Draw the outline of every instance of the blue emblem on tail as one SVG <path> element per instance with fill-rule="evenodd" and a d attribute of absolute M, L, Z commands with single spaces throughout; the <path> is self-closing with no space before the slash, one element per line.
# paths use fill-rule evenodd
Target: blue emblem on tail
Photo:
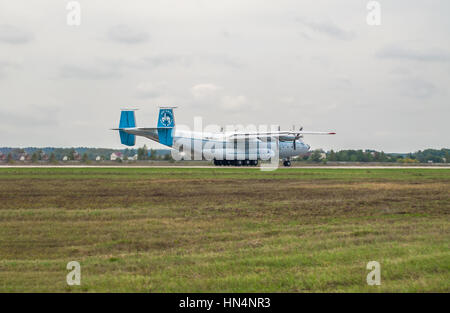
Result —
<path fill-rule="evenodd" d="M 173 132 L 175 124 L 174 116 L 173 112 L 173 108 L 161 108 L 159 112 L 158 123 L 157 125 L 158 131 L 159 142 L 164 145 L 171 147 L 173 144 Z"/>
<path fill-rule="evenodd" d="M 158 123 L 158 128 L 166 127 L 167 128 L 173 128 L 174 126 L 174 122 L 173 109 L 160 109 Z"/>

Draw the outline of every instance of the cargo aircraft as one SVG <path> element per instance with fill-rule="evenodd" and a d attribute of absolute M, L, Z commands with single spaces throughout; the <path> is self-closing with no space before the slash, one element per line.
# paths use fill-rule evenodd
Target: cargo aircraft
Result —
<path fill-rule="evenodd" d="M 136 136 L 142 136 L 163 145 L 180 153 L 184 156 L 188 154 L 196 160 L 212 160 L 214 165 L 255 166 L 262 160 L 268 160 L 275 157 L 283 160 L 283 166 L 291 166 L 291 158 L 307 154 L 311 147 L 303 142 L 303 135 L 333 135 L 335 132 L 319 132 L 303 131 L 303 129 L 286 131 L 277 130 L 264 132 L 252 131 L 230 131 L 210 132 L 182 130 L 175 128 L 174 107 L 160 107 L 157 127 L 136 127 L 135 109 L 122 109 L 118 128 L 112 129 L 119 131 L 121 143 L 128 146 L 135 146 Z"/>

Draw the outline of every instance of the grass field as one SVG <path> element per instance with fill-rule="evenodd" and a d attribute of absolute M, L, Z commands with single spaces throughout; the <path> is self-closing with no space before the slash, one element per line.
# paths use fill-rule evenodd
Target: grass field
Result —
<path fill-rule="evenodd" d="M 1 168 L 0 173 L 0 292 L 7 292 L 110 292 L 420 292 L 450 292 L 450 169 L 282 169 L 272 172 L 238 168 L 197 169 L 69 168 L 47 168 L 15 169 Z M 66 264 L 73 259 L 81 263 L 81 286 L 67 286 L 66 281 Z M 381 286 L 368 286 L 366 282 L 366 264 L 373 259 L 381 264 Z"/>

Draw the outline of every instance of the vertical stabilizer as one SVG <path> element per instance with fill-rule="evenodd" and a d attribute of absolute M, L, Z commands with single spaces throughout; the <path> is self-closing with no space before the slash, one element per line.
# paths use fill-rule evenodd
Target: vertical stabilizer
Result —
<path fill-rule="evenodd" d="M 176 107 L 160 107 L 157 128 L 158 132 L 159 142 L 164 145 L 171 147 L 173 144 L 173 132 L 175 125 L 174 114 L 173 109 Z"/>
<path fill-rule="evenodd" d="M 136 127 L 135 112 L 135 110 L 122 110 L 121 113 L 120 119 L 119 128 L 132 128 Z M 136 141 L 136 136 L 132 134 L 129 134 L 122 130 L 119 131 L 121 142 L 123 144 L 129 146 L 134 146 Z"/>

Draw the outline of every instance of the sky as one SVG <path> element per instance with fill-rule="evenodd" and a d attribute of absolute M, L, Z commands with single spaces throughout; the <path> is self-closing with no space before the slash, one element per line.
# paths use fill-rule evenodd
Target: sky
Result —
<path fill-rule="evenodd" d="M 67 17 L 75 11 L 66 7 L 70 1 L 39 0 L 0 0 L 0 145 L 17 147 L 44 146 L 66 147 L 77 146 L 121 148 L 119 134 L 108 129 L 118 126 L 121 108 L 137 108 L 137 126 L 156 127 L 158 106 L 177 106 L 175 117 L 177 125 L 193 126 L 195 117 L 202 117 L 204 125 L 281 125 L 282 130 L 303 126 L 305 130 L 338 132 L 335 136 L 305 136 L 305 141 L 314 148 L 333 149 L 374 149 L 389 152 L 412 152 L 421 149 L 450 147 L 450 100 L 448 88 L 450 84 L 450 1 L 380 0 L 380 26 L 367 24 L 368 0 L 325 1 L 195 0 L 136 0 L 120 1 L 80 0 L 80 26 L 68 25 Z M 138 138 L 137 145 L 150 144 L 146 138 Z"/>

